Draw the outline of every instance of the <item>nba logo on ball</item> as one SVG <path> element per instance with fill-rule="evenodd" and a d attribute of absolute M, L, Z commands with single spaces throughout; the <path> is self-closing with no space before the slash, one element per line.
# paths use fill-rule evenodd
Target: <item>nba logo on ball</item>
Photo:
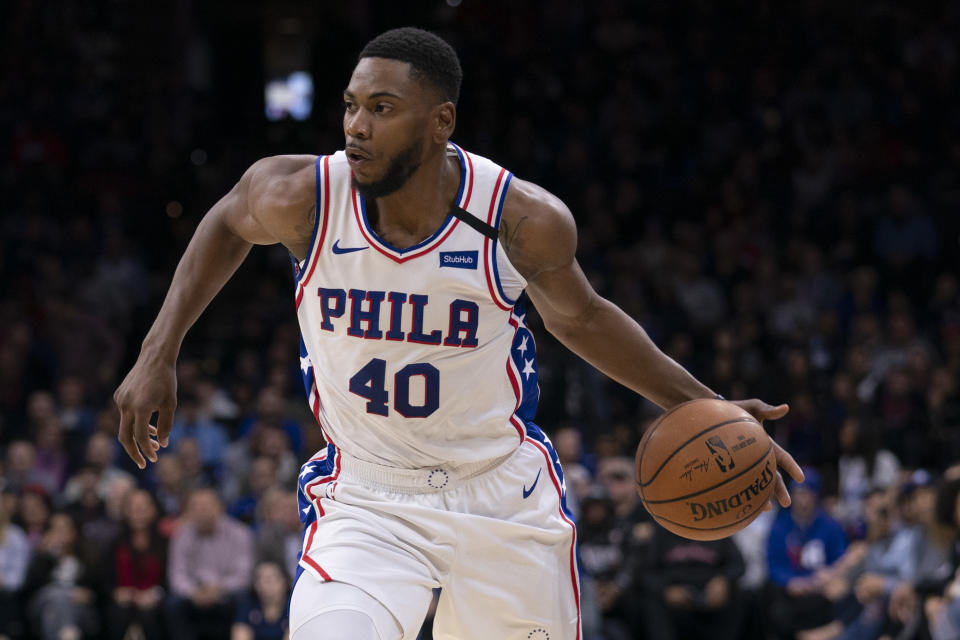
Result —
<path fill-rule="evenodd" d="M 728 449 L 719 436 L 712 436 L 706 440 L 706 445 L 710 452 L 714 457 L 714 461 L 722 472 L 735 468 L 735 463 L 729 453 Z"/>

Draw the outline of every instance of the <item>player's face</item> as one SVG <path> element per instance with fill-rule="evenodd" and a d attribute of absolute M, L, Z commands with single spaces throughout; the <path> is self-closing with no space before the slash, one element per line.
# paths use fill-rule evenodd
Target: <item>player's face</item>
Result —
<path fill-rule="evenodd" d="M 344 115 L 345 149 L 352 171 L 354 185 L 367 198 L 383 197 L 401 188 L 421 164 L 430 136 L 430 115 L 437 103 L 436 97 L 418 81 L 410 77 L 410 64 L 383 58 L 364 58 L 357 64 L 344 95 L 345 111 Z"/>

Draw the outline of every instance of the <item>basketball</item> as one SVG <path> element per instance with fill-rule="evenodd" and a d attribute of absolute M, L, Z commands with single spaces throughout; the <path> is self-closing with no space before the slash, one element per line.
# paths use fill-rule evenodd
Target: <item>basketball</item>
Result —
<path fill-rule="evenodd" d="M 637 490 L 647 510 L 660 525 L 681 536 L 697 540 L 714 540 L 729 536 L 746 526 L 759 515 L 774 489 L 777 467 L 773 443 L 756 419 L 737 405 L 718 399 L 697 399 L 679 405 L 664 413 L 647 430 L 640 442 L 636 456 L 636 474 Z"/>

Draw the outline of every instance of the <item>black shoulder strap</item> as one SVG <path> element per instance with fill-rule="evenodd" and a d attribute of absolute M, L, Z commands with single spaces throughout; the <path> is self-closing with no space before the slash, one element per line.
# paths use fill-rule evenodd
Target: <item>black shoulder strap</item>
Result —
<path fill-rule="evenodd" d="M 468 225 L 481 234 L 491 239 L 496 242 L 498 238 L 498 233 L 497 229 L 481 220 L 458 206 L 454 205 L 451 208 L 451 214 Z"/>

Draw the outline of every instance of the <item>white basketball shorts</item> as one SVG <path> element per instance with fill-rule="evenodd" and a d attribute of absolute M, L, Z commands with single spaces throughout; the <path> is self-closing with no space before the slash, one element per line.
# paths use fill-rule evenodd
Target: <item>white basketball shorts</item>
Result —
<path fill-rule="evenodd" d="M 414 640 L 423 622 L 435 588 L 442 588 L 433 628 L 435 640 L 581 640 L 575 527 L 565 504 L 562 471 L 553 446 L 538 427 L 528 423 L 523 443 L 511 454 L 498 460 L 456 468 L 396 469 L 360 461 L 331 444 L 301 467 L 299 499 L 304 531 L 298 578 L 305 570 L 321 581 L 340 581 L 361 588 L 385 606 L 402 626 L 404 640 Z M 291 629 L 300 621 L 291 620 Z"/>

